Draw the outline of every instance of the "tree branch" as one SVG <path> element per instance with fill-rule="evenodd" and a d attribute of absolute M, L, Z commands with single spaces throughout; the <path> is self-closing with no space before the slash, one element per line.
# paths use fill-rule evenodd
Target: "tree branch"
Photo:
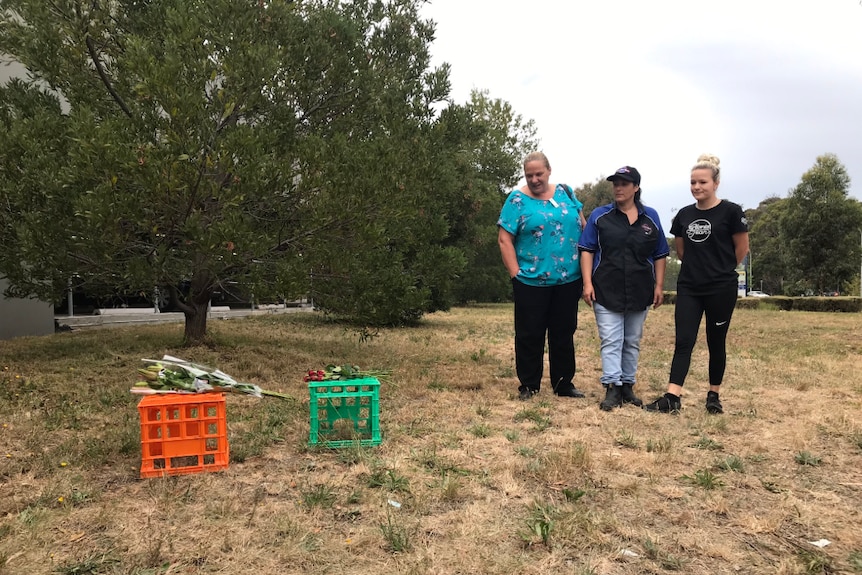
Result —
<path fill-rule="evenodd" d="M 104 69 L 91 36 L 88 33 L 85 40 L 91 58 L 102 81 L 108 91 L 127 117 L 132 118 L 132 114 L 122 98 L 112 85 Z"/>

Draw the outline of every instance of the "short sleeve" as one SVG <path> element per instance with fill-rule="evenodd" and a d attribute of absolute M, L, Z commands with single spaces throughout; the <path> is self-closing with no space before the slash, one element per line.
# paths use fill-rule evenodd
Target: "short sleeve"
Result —
<path fill-rule="evenodd" d="M 731 233 L 734 234 L 749 232 L 747 219 L 740 205 L 734 203 L 732 213 L 730 224 Z"/>

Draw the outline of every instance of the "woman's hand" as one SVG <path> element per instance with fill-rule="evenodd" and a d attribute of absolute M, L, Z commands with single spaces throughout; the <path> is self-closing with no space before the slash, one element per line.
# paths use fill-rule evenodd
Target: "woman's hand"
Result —
<path fill-rule="evenodd" d="M 592 305 L 595 300 L 595 291 L 592 283 L 584 285 L 582 293 L 582 297 L 588 306 L 592 307 Z"/>
<path fill-rule="evenodd" d="M 654 291 L 653 309 L 657 309 L 659 307 L 663 304 L 664 297 L 663 286 L 657 285 Z"/>

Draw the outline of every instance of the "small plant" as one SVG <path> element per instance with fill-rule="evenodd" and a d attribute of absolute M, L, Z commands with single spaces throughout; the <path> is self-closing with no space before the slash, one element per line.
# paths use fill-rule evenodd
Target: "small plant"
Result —
<path fill-rule="evenodd" d="M 428 383 L 427 388 L 433 391 L 445 391 L 449 389 L 449 386 L 445 383 L 441 382 L 435 378 L 432 382 Z"/>
<path fill-rule="evenodd" d="M 692 484 L 708 490 L 716 489 L 724 485 L 720 478 L 707 469 L 703 469 L 701 470 L 697 470 L 693 476 L 683 475 L 682 478 Z"/>
<path fill-rule="evenodd" d="M 744 463 L 742 459 L 735 455 L 731 455 L 720 461 L 716 465 L 717 468 L 725 471 L 730 471 L 740 473 L 744 473 Z"/>
<path fill-rule="evenodd" d="M 519 439 L 519 432 L 516 430 L 506 430 L 504 434 L 504 436 L 508 441 L 513 443 Z"/>
<path fill-rule="evenodd" d="M 546 416 L 537 408 L 525 408 L 516 414 L 514 417 L 514 422 L 529 421 L 533 422 L 537 431 L 541 432 L 547 429 L 551 424 L 550 418 Z"/>
<path fill-rule="evenodd" d="M 302 500 L 305 506 L 312 507 L 331 508 L 334 504 L 336 498 L 335 494 L 329 486 L 324 484 L 320 485 L 317 485 L 311 489 L 302 492 Z"/>
<path fill-rule="evenodd" d="M 360 439 L 356 439 L 349 444 L 349 445 L 337 450 L 338 460 L 345 465 L 355 465 L 361 462 L 366 461 L 371 458 L 371 452 L 369 448 L 363 446 Z"/>
<path fill-rule="evenodd" d="M 811 453 L 807 451 L 802 451 L 797 453 L 794 459 L 799 465 L 808 466 L 818 466 L 822 463 L 822 458 Z"/>
<path fill-rule="evenodd" d="M 481 438 L 489 437 L 492 433 L 492 430 L 489 424 L 484 423 L 480 423 L 474 425 L 467 430 L 476 437 Z"/>
<path fill-rule="evenodd" d="M 703 435 L 698 441 L 691 445 L 691 447 L 699 449 L 708 450 L 723 450 L 723 445 Z"/>
<path fill-rule="evenodd" d="M 638 443 L 634 435 L 631 431 L 621 431 L 615 439 L 615 443 L 620 446 L 632 449 L 638 449 L 639 447 Z"/>
<path fill-rule="evenodd" d="M 797 557 L 802 565 L 804 573 L 812 575 L 824 573 L 830 573 L 832 569 L 831 561 L 829 557 L 823 553 L 801 549 L 797 552 Z"/>
<path fill-rule="evenodd" d="M 369 488 L 383 488 L 391 492 L 409 492 L 409 482 L 407 478 L 390 469 L 376 469 L 369 478 L 368 483 Z"/>
<path fill-rule="evenodd" d="M 486 350 L 485 349 L 481 349 L 477 352 L 473 352 L 470 357 L 472 361 L 476 362 L 480 362 L 484 359 L 486 354 Z"/>
<path fill-rule="evenodd" d="M 673 441 L 667 437 L 663 437 L 656 440 L 652 439 L 648 439 L 646 443 L 646 451 L 652 453 L 665 453 L 671 451 Z"/>
<path fill-rule="evenodd" d="M 576 502 L 586 494 L 586 491 L 579 489 L 573 489 L 563 488 L 562 492 L 568 502 Z"/>
<path fill-rule="evenodd" d="M 515 449 L 516 453 L 521 456 L 527 458 L 534 457 L 536 453 L 535 449 L 528 447 L 524 446 L 520 446 Z"/>
<path fill-rule="evenodd" d="M 862 451 L 862 431 L 855 431 L 851 436 L 851 441 L 856 448 Z"/>
<path fill-rule="evenodd" d="M 543 503 L 539 501 L 535 501 L 529 510 L 529 515 L 523 520 L 527 530 L 523 530 L 518 533 L 527 546 L 540 542 L 545 546 L 549 546 L 551 537 L 556 521 L 559 516 L 559 512 L 557 508 L 551 504 Z"/>
<path fill-rule="evenodd" d="M 391 513 L 387 512 L 386 522 L 378 525 L 386 542 L 386 547 L 390 552 L 395 553 L 408 552 L 412 550 L 412 532 L 399 521 L 393 518 Z"/>
<path fill-rule="evenodd" d="M 852 568 L 855 573 L 862 573 L 862 551 L 852 551 L 848 557 L 848 562 Z"/>
<path fill-rule="evenodd" d="M 476 414 L 480 417 L 486 418 L 487 417 L 491 415 L 491 411 L 489 407 L 486 405 L 481 405 L 476 407 Z"/>
<path fill-rule="evenodd" d="M 658 562 L 665 569 L 675 571 L 681 570 L 683 566 L 683 561 L 679 558 L 671 554 L 661 551 L 652 540 L 648 539 L 644 543 L 644 549 L 648 558 Z"/>

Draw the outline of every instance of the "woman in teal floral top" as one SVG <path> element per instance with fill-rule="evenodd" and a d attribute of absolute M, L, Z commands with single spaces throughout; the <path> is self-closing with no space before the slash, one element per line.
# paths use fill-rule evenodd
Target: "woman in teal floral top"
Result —
<path fill-rule="evenodd" d="M 544 347 L 547 333 L 551 384 L 556 395 L 567 397 L 585 397 L 572 383 L 576 366 L 573 337 L 577 327 L 577 309 L 582 290 L 582 282 L 577 244 L 584 225 L 582 204 L 566 185 L 549 183 L 551 168 L 546 156 L 540 152 L 533 152 L 524 159 L 525 185 L 509 194 L 500 214 L 498 240 L 504 265 L 512 279 L 514 299 L 515 353 L 520 399 L 527 400 L 539 391 L 543 373 Z"/>

